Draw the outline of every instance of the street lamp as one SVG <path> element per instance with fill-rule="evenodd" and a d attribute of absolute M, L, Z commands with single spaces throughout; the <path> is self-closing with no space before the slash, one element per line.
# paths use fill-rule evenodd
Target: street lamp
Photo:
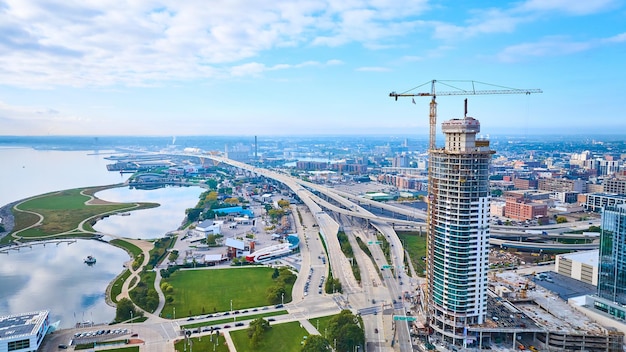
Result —
<path fill-rule="evenodd" d="M 281 293 L 281 305 L 284 305 L 284 293 Z"/>
<path fill-rule="evenodd" d="M 130 314 L 131 318 L 130 320 L 132 323 L 133 317 L 133 312 L 134 311 L 130 310 Z"/>

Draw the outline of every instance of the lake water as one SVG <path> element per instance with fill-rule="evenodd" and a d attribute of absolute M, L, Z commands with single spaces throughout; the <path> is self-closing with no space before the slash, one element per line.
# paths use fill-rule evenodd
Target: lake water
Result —
<path fill-rule="evenodd" d="M 123 269 L 122 264 L 130 259 L 128 254 L 122 249 L 94 240 L 79 240 L 71 244 L 58 244 L 36 245 L 0 255 L 0 315 L 21 313 L 39 310 L 50 310 L 50 322 L 60 321 L 60 327 L 72 327 L 76 322 L 89 321 L 100 323 L 110 322 L 115 316 L 115 308 L 108 306 L 105 302 L 105 291 L 107 286 Z M 89 255 L 93 255 L 97 260 L 96 264 L 89 266 L 82 261 Z"/>
<path fill-rule="evenodd" d="M 25 198 L 53 191 L 82 187 L 122 183 L 128 179 L 128 174 L 121 175 L 115 172 L 107 172 L 106 165 L 114 162 L 103 159 L 108 153 L 101 151 L 97 154 L 93 151 L 75 151 L 37 150 L 29 148 L 10 148 L 2 147 L 0 151 L 0 162 L 2 166 L 2 172 L 0 172 L 0 206 Z"/>
<path fill-rule="evenodd" d="M 60 327 L 70 327 L 81 321 L 109 322 L 115 317 L 115 309 L 105 304 L 105 291 L 108 284 L 123 271 L 122 264 L 130 259 L 127 253 L 121 249 L 95 240 L 80 240 L 72 244 L 39 245 L 0 255 L 0 315 L 21 313 L 39 310 L 50 310 L 51 322 L 60 320 Z M 0 174 L 0 205 L 44 193 L 65 189 L 121 183 L 130 176 L 106 171 L 106 165 L 113 162 L 104 159 L 107 153 L 96 154 L 86 151 L 37 150 L 26 148 L 4 148 L 0 149 L 0 161 L 3 165 L 3 170 Z M 133 212 L 128 216 L 112 216 L 96 224 L 96 228 L 104 233 L 135 238 L 157 238 L 178 227 L 184 219 L 186 208 L 194 207 L 202 190 L 198 187 L 170 187 L 154 190 L 131 190 L 125 187 L 99 192 L 98 197 L 112 201 L 141 201 L 161 203 L 160 207 Z M 88 266 L 82 262 L 87 255 L 94 255 L 98 262 L 93 266 Z"/>
<path fill-rule="evenodd" d="M 93 226 L 95 230 L 105 234 L 112 234 L 129 238 L 153 239 L 164 237 L 167 232 L 178 229 L 184 219 L 186 209 L 194 207 L 198 201 L 198 197 L 204 190 L 199 187 L 168 187 L 152 190 L 131 189 L 126 187 L 105 190 L 95 193 L 97 197 L 104 200 L 119 202 L 155 202 L 162 205 L 154 208 L 131 211 L 129 216 L 123 216 L 117 215 L 108 217 L 98 222 Z"/>

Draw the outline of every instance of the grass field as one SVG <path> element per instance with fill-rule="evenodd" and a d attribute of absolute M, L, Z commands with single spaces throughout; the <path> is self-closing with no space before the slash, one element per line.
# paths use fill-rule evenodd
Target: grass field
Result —
<path fill-rule="evenodd" d="M 419 276 L 424 276 L 424 270 L 426 270 L 426 262 L 420 258 L 426 256 L 426 236 L 420 236 L 418 232 L 398 232 L 399 238 L 403 241 L 405 248 L 408 252 L 415 270 Z"/>
<path fill-rule="evenodd" d="M 264 334 L 261 342 L 256 349 L 251 347 L 247 333 L 247 329 L 237 330 L 230 333 L 237 351 L 270 352 L 292 352 L 301 350 L 301 343 L 304 339 L 304 337 L 309 335 L 307 331 L 301 327 L 299 322 L 294 322 L 271 325 L 271 329 Z"/>
<path fill-rule="evenodd" d="M 156 204 L 148 203 L 142 204 L 138 207 L 134 204 L 127 203 L 94 205 L 87 205 L 84 203 L 91 198 L 79 193 L 84 189 L 72 189 L 46 194 L 26 201 L 18 206 L 17 208 L 21 210 L 33 212 L 42 215 L 44 218 L 41 225 L 20 233 L 20 235 L 26 238 L 51 236 L 69 232 L 68 235 L 80 235 L 82 232 L 75 230 L 83 220 L 93 218 L 100 214 L 119 211 L 129 209 L 137 209 L 157 206 Z M 14 232 L 21 230 L 33 225 L 39 221 L 39 217 L 33 214 L 18 211 L 14 211 L 15 221 L 15 225 Z M 87 223 L 85 225 L 86 230 L 93 231 L 91 224 Z"/>
<path fill-rule="evenodd" d="M 121 248 L 125 249 L 127 252 L 131 254 L 133 258 L 135 258 L 140 254 L 142 253 L 142 250 L 138 247 L 131 243 L 123 240 L 121 239 L 114 239 L 109 242 L 109 243 Z"/>
<path fill-rule="evenodd" d="M 130 346 L 128 347 L 124 347 L 109 349 L 104 350 L 99 348 L 98 350 L 100 351 L 115 352 L 138 352 L 139 350 L 139 346 Z"/>
<path fill-rule="evenodd" d="M 268 305 L 266 294 L 267 289 L 273 285 L 272 274 L 274 269 L 265 267 L 198 270 L 178 270 L 166 281 L 174 287 L 173 297 L 175 301 L 166 304 L 163 310 L 163 317 L 170 316 L 175 308 L 177 318 L 230 310 L 231 299 L 233 304 L 233 310 L 239 310 L 248 308 Z M 291 287 L 287 287 L 287 291 L 291 292 Z"/>
<path fill-rule="evenodd" d="M 330 320 L 337 315 L 333 315 L 317 318 L 315 318 L 309 319 L 309 322 L 319 331 L 321 335 L 325 337 L 325 334 L 327 330 Z"/>
<path fill-rule="evenodd" d="M 192 329 L 200 327 L 211 326 L 228 323 L 243 321 L 253 320 L 259 318 L 263 318 L 275 316 L 288 314 L 287 310 L 279 310 L 281 311 L 276 311 L 265 313 L 249 315 L 242 316 L 238 315 L 231 315 L 227 318 L 216 320 L 206 321 L 199 323 L 189 324 L 180 326 L 183 329 Z"/>
<path fill-rule="evenodd" d="M 127 268 L 122 274 L 118 276 L 114 282 L 111 287 L 110 296 L 110 298 L 113 303 L 117 303 L 117 299 L 116 298 L 121 292 L 123 284 L 130 275 L 130 272 Z"/>
<path fill-rule="evenodd" d="M 219 337 L 214 336 L 193 337 L 187 340 L 183 339 L 178 341 L 174 344 L 175 351 L 179 352 L 190 351 L 208 351 L 225 352 L 229 352 L 228 346 L 226 344 L 224 337 L 220 333 Z"/>

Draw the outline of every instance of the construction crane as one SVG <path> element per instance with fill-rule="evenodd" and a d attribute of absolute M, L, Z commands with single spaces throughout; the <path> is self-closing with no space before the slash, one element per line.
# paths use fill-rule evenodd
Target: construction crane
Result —
<path fill-rule="evenodd" d="M 454 81 L 432 80 L 402 93 L 391 92 L 388 96 L 394 97 L 397 102 L 398 97 L 416 97 L 431 96 L 430 109 L 430 118 L 429 151 L 433 151 L 436 147 L 436 133 L 437 109 L 436 96 L 465 95 L 509 94 L 524 94 L 528 95 L 534 93 L 542 93 L 541 89 L 518 89 L 505 87 L 474 81 Z M 415 90 L 428 84 L 432 85 L 430 92 L 410 93 Z M 450 83 L 462 82 L 466 84 L 471 83 L 471 89 L 460 89 Z M 487 85 L 499 89 L 479 90 L 475 90 L 475 84 Z M 436 91 L 436 84 L 444 85 L 455 90 L 449 91 Z"/>
<path fill-rule="evenodd" d="M 428 96 L 432 97 L 430 104 L 430 118 L 429 122 L 430 126 L 429 141 L 429 155 L 435 152 L 436 146 L 437 105 L 436 100 L 436 95 L 445 96 L 479 95 L 494 94 L 520 94 L 543 93 L 538 89 L 517 89 L 505 87 L 474 81 L 450 81 L 432 80 L 402 93 L 393 92 L 388 95 L 392 97 L 397 101 L 399 97 L 413 97 L 413 103 L 415 103 L 414 97 L 419 97 Z M 431 203 L 434 198 L 434 193 L 432 175 L 432 168 L 428 167 L 428 203 L 427 220 L 429 232 L 432 231 L 431 224 L 431 220 L 433 217 L 433 208 Z M 430 92 L 410 93 L 413 91 L 426 85 L 430 84 Z M 432 260 L 432 253 L 430 236 L 427 236 L 427 250 L 429 257 L 429 261 Z M 475 84 L 480 84 L 494 87 L 494 89 L 484 90 L 475 90 Z M 462 89 L 453 85 L 454 82 L 458 83 L 463 82 L 466 86 L 471 83 L 471 89 Z M 448 91 L 436 91 L 437 84 L 443 85 L 454 90 Z M 423 298 L 423 302 L 427 302 L 431 299 L 428 296 L 428 290 L 426 290 Z M 432 279 L 432 271 L 427 274 L 429 280 Z M 426 316 L 428 322 L 430 319 L 430 315 L 427 311 Z"/>

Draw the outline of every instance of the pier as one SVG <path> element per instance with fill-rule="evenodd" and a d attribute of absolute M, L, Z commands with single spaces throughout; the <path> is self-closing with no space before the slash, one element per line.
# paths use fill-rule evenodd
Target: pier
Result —
<path fill-rule="evenodd" d="M 32 242 L 13 244 L 6 246 L 0 248 L 0 253 L 8 254 L 12 251 L 18 251 L 22 248 L 27 248 L 25 247 L 31 248 L 37 245 L 43 245 L 44 247 L 48 244 L 54 244 L 58 246 L 59 244 L 64 243 L 71 244 L 76 242 L 76 239 L 55 239 L 53 240 L 48 240 Z"/>

